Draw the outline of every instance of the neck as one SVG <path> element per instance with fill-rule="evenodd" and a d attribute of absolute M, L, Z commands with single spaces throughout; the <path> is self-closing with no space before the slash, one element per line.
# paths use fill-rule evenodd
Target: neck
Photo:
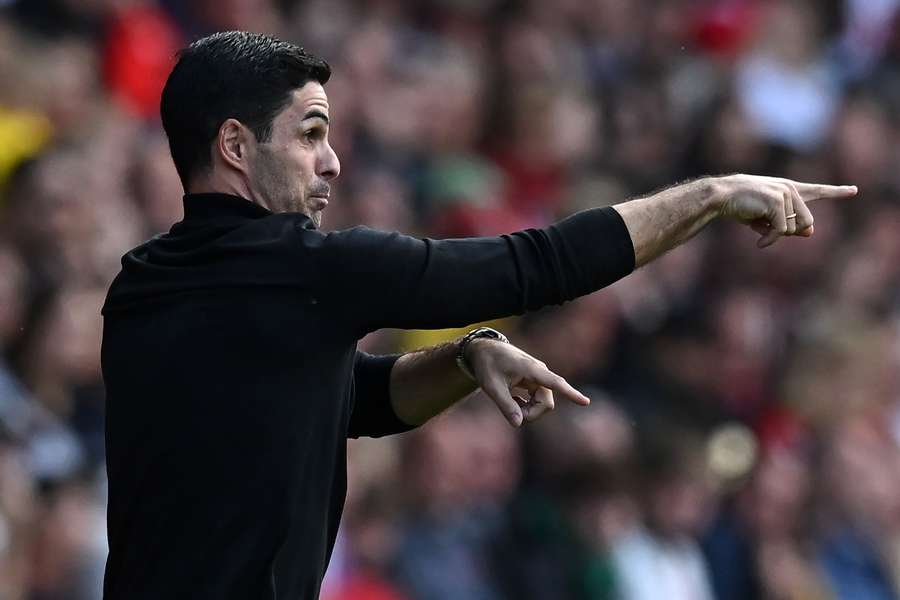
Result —
<path fill-rule="evenodd" d="M 204 177 L 206 178 L 199 178 L 191 182 L 186 191 L 188 193 L 220 193 L 238 196 L 271 210 L 271 207 L 258 195 L 254 193 L 243 179 L 230 178 L 226 178 Z"/>

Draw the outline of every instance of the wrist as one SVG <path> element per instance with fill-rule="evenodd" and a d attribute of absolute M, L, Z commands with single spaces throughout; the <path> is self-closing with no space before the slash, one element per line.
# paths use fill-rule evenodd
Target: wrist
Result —
<path fill-rule="evenodd" d="M 471 360 L 471 356 L 472 348 L 483 342 L 509 343 L 507 338 L 500 332 L 487 327 L 480 327 L 469 332 L 458 341 L 457 348 L 456 361 L 459 368 L 464 374 L 474 381 L 476 380 L 475 374 Z"/>
<path fill-rule="evenodd" d="M 727 176 L 703 177 L 696 182 L 699 187 L 697 191 L 700 198 L 702 213 L 711 219 L 723 216 L 727 199 L 729 196 L 728 191 L 729 185 Z"/>
<path fill-rule="evenodd" d="M 479 352 L 485 346 L 495 343 L 504 343 L 499 340 L 485 337 L 480 337 L 470 341 L 464 350 L 462 360 L 470 370 L 474 373 L 474 363 Z"/>

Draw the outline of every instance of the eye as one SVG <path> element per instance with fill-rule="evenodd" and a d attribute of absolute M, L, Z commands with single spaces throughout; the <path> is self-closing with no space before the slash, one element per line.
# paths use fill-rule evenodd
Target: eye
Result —
<path fill-rule="evenodd" d="M 314 125 L 306 129 L 301 131 L 301 139 L 304 143 L 309 144 L 326 139 L 327 135 L 327 128 L 318 125 Z"/>

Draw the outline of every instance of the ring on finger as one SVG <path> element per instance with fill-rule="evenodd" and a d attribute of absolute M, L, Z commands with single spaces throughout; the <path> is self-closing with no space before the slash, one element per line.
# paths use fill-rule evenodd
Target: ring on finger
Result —
<path fill-rule="evenodd" d="M 785 219 L 796 219 L 797 215 L 797 213 L 792 213 L 788 215 L 786 215 Z"/>

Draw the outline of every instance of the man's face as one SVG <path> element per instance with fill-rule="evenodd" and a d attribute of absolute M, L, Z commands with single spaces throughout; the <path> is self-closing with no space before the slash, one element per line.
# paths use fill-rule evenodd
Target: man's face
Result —
<path fill-rule="evenodd" d="M 330 191 L 329 181 L 337 177 L 340 171 L 339 160 L 328 142 L 329 110 L 327 97 L 321 84 L 311 81 L 292 93 L 290 102 L 273 120 L 271 137 L 268 142 L 256 143 L 249 174 L 251 191 L 261 199 L 269 209 L 275 212 L 300 212 L 309 216 L 318 228 L 321 224 L 322 212 L 327 204 Z"/>

